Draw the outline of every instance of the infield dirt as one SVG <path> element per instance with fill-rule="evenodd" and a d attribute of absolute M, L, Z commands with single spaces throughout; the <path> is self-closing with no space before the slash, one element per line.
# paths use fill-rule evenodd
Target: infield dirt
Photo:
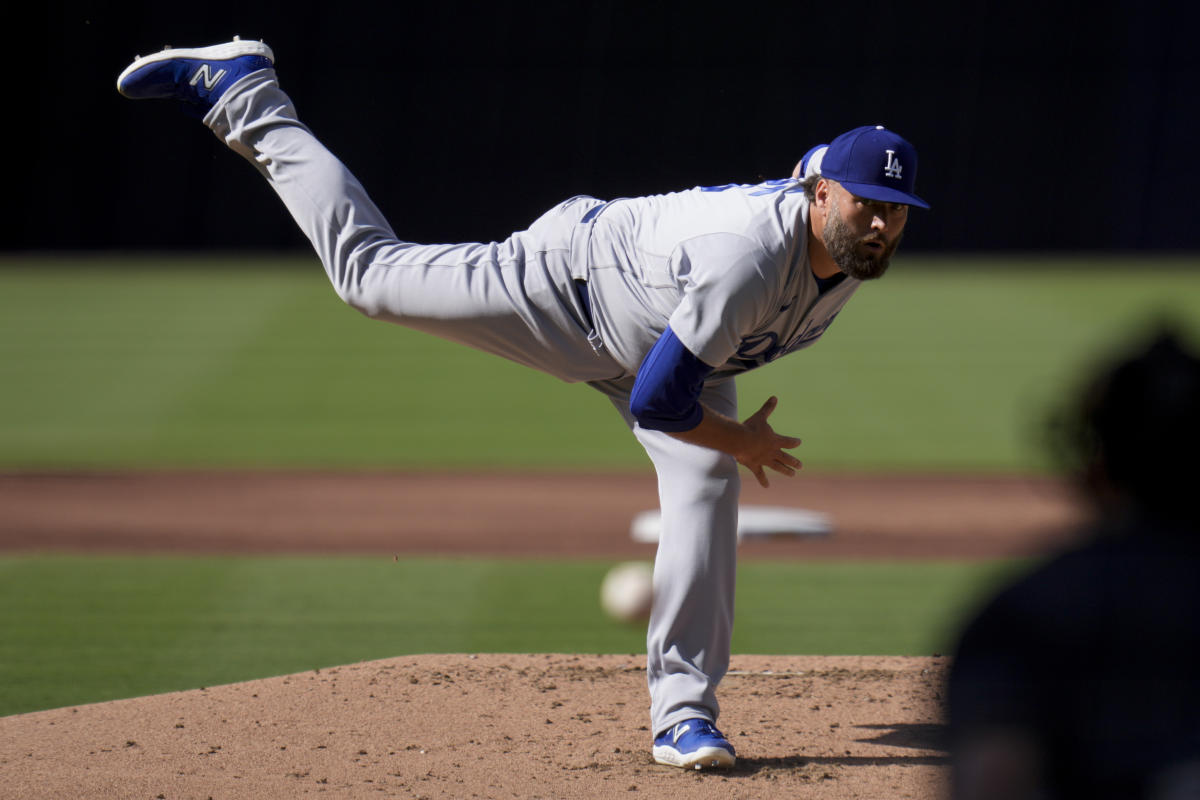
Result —
<path fill-rule="evenodd" d="M 942 726 L 941 689 L 947 666 L 945 658 L 737 656 L 721 688 L 721 726 L 739 751 L 738 766 L 727 773 L 689 773 L 651 763 L 644 656 L 437 654 L 405 657 L 185 692 L 0 718 L 0 798 L 279 798 L 301 796 L 439 798 L 934 798 L 944 794 L 948 765 Z M 649 475 L 577 475 L 126 473 L 117 475 L 0 475 L 0 551 L 476 553 L 518 555 L 649 556 L 653 547 L 629 540 L 631 516 L 656 504 L 653 480 Z M 1081 514 L 1065 487 L 1050 479 L 806 475 L 768 491 L 747 484 L 743 503 L 800 507 L 829 513 L 836 531 L 830 537 L 743 542 L 742 558 L 977 558 L 1042 554 L 1064 541 Z"/>

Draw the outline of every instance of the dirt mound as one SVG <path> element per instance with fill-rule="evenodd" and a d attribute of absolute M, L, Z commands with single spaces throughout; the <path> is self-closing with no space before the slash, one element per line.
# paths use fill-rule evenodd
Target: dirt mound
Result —
<path fill-rule="evenodd" d="M 942 658 L 739 656 L 722 685 L 722 727 L 739 752 L 738 765 L 729 772 L 692 773 L 653 764 L 649 755 L 644 657 L 557 655 L 430 655 L 405 657 L 193 691 L 0 718 L 0 798 L 59 797 L 120 798 L 254 798 L 302 796 L 440 798 L 769 798 L 806 796 L 818 786 L 821 798 L 932 798 L 943 794 L 947 770 L 940 701 L 947 662 Z"/>

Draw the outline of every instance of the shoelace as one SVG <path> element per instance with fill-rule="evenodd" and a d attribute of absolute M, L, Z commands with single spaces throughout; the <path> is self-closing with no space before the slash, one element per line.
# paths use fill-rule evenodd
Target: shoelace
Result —
<path fill-rule="evenodd" d="M 704 720 L 692 720 L 687 723 L 680 723 L 692 726 L 692 730 L 685 732 L 696 735 L 705 736 L 709 736 L 717 738 L 724 738 L 722 734 L 710 723 Z"/>

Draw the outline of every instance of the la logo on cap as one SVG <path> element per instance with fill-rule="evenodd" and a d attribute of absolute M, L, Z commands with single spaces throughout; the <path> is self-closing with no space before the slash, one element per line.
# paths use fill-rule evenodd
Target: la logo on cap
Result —
<path fill-rule="evenodd" d="M 902 175 L 902 166 L 898 159 L 895 158 L 895 151 L 890 149 L 885 151 L 887 155 L 887 162 L 884 171 L 885 175 L 890 178 L 901 179 Z"/>

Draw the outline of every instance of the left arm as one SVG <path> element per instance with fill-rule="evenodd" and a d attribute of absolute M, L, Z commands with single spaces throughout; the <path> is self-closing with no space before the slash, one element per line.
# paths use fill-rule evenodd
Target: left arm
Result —
<path fill-rule="evenodd" d="M 631 398 L 631 411 L 643 428 L 663 431 L 683 441 L 727 453 L 752 472 L 762 486 L 770 486 L 764 470 L 768 468 L 791 477 L 802 464 L 785 450 L 800 445 L 799 439 L 775 433 L 767 421 L 777 404 L 777 399 L 773 396 L 754 414 L 743 423 L 703 406 L 699 400 L 704 380 L 714 369 L 690 352 L 668 327 L 640 366 Z"/>
<path fill-rule="evenodd" d="M 768 468 L 787 476 L 793 476 L 802 465 L 800 461 L 785 451 L 801 444 L 800 439 L 776 433 L 766 420 L 777 406 L 777 397 L 771 396 L 761 408 L 742 423 L 704 407 L 701 422 L 690 430 L 670 433 L 674 437 L 686 442 L 718 450 L 727 453 L 752 472 L 762 487 L 769 487 L 769 482 L 765 472 Z"/>

